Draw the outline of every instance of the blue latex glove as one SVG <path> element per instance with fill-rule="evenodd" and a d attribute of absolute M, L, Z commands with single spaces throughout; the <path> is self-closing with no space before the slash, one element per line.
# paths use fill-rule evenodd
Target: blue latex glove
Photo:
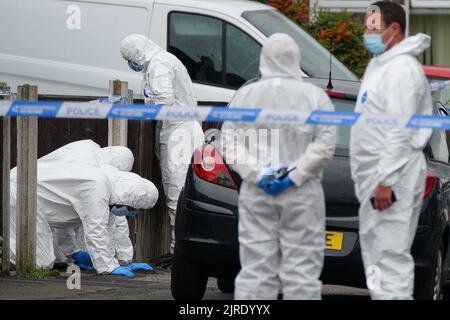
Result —
<path fill-rule="evenodd" d="M 290 176 L 287 176 L 282 179 L 276 179 L 272 181 L 269 185 L 268 189 L 269 189 L 268 193 L 274 196 L 276 196 L 280 194 L 290 187 L 294 185 L 294 182 L 288 177 Z"/>
<path fill-rule="evenodd" d="M 86 266 L 82 264 L 78 264 L 78 266 L 80 269 L 81 270 L 91 271 L 95 269 L 94 268 L 93 266 Z"/>
<path fill-rule="evenodd" d="M 113 275 L 126 276 L 130 278 L 134 278 L 134 274 L 128 267 L 124 267 L 120 266 L 113 270 L 110 274 Z"/>
<path fill-rule="evenodd" d="M 119 207 L 115 206 L 111 209 L 111 213 L 116 216 L 126 216 L 135 217 L 139 212 L 139 210 L 127 210 L 129 209 L 125 206 L 123 206 Z"/>
<path fill-rule="evenodd" d="M 93 263 L 91 258 L 88 252 L 84 251 L 78 251 L 72 255 L 72 257 L 74 261 L 74 263 L 80 267 L 80 269 L 85 270 L 92 270 L 93 268 Z"/>
<path fill-rule="evenodd" d="M 127 264 L 129 265 L 127 266 L 130 270 L 135 271 L 142 270 L 146 271 L 150 271 L 154 270 L 154 268 L 148 264 L 144 263 L 136 263 L 132 262 Z"/>
<path fill-rule="evenodd" d="M 267 167 L 269 168 L 264 169 L 264 171 L 262 172 L 260 180 L 258 184 L 259 187 L 268 193 L 270 192 L 270 191 L 267 184 L 267 180 L 269 176 L 277 172 L 278 169 L 271 167 Z"/>

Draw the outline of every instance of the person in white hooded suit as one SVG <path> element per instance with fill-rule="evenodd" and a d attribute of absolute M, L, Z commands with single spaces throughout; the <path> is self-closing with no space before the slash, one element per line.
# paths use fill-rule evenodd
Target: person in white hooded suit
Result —
<path fill-rule="evenodd" d="M 180 60 L 170 53 L 164 50 L 143 35 L 131 34 L 121 41 L 120 53 L 132 70 L 144 73 L 143 82 L 143 92 L 145 103 L 185 108 L 196 108 L 197 104 L 191 80 L 185 67 Z M 172 255 L 175 244 L 175 235 L 174 231 L 176 210 L 178 198 L 185 181 L 187 171 L 193 151 L 203 143 L 203 131 L 198 121 L 188 121 L 184 122 L 169 120 L 157 123 L 155 149 L 160 162 L 162 181 L 172 229 L 172 239 L 170 249 Z"/>
<path fill-rule="evenodd" d="M 239 237 L 241 269 L 235 282 L 235 299 L 268 300 L 277 299 L 280 289 L 284 299 L 321 299 L 321 282 L 319 278 L 323 267 L 325 239 L 325 207 L 323 190 L 321 183 L 322 169 L 333 156 L 335 148 L 336 132 L 335 127 L 288 124 L 275 124 L 224 122 L 222 129 L 222 138 L 225 160 L 243 179 L 239 196 Z M 334 110 L 331 100 L 323 90 L 311 84 L 303 82 L 300 67 L 300 51 L 294 40 L 287 35 L 277 33 L 268 38 L 262 49 L 260 64 L 261 79 L 239 89 L 230 104 L 230 108 L 261 108 L 265 110 L 286 110 L 303 113 L 315 110 L 330 111 Z M 274 180 L 275 190 L 266 178 L 279 168 L 288 168 L 290 172 L 283 180 Z M 252 136 L 252 129 L 256 136 L 263 131 L 268 138 L 261 137 L 256 141 L 245 142 L 245 132 Z"/>
<path fill-rule="evenodd" d="M 355 185 L 355 191 L 360 204 L 359 214 L 360 220 L 359 230 L 363 262 L 372 299 L 412 299 L 414 284 L 414 261 L 410 251 L 414 238 L 421 209 L 426 178 L 426 163 L 423 151 L 432 133 L 431 129 L 410 129 L 386 126 L 360 126 L 352 127 L 350 148 L 351 172 Z M 432 101 L 428 83 L 421 65 L 415 57 L 429 47 L 431 38 L 423 33 L 404 39 L 406 19 L 404 9 L 395 2 L 381 1 L 373 4 L 380 8 L 379 17 L 368 15 L 368 19 L 381 22 L 380 28 L 366 29 L 365 44 L 369 51 L 376 55 L 370 62 L 364 75 L 355 111 L 367 115 L 389 115 L 410 116 L 414 114 L 432 115 Z M 373 197 L 375 206 L 370 203 Z"/>
<path fill-rule="evenodd" d="M 116 257 L 113 238 L 108 229 L 114 222 L 114 215 L 110 213 L 111 208 L 120 207 L 122 211 L 132 210 L 147 209 L 154 206 L 158 197 L 158 192 L 155 186 L 149 181 L 129 172 L 122 172 L 111 166 L 105 169 L 92 165 L 95 161 L 93 156 L 91 164 L 81 164 L 76 161 L 76 156 L 70 161 L 63 163 L 56 161 L 57 157 L 55 153 L 42 161 L 38 161 L 37 226 L 37 267 L 51 268 L 55 260 L 52 229 L 76 228 L 82 226 L 84 231 L 84 241 L 97 273 L 114 274 L 132 276 L 131 270 L 121 267 Z M 16 188 L 17 170 L 13 167 L 11 174 L 11 262 L 15 264 L 15 227 L 16 205 Z"/>
<path fill-rule="evenodd" d="M 93 165 L 104 170 L 114 170 L 108 166 L 112 166 L 120 171 L 130 172 L 133 166 L 134 160 L 134 156 L 129 148 L 121 146 L 111 146 L 102 148 L 96 143 L 91 140 L 81 140 L 67 144 L 60 148 L 38 159 L 40 163 L 72 163 Z M 53 229 L 54 247 L 56 258 L 56 262 L 61 263 L 71 262 L 72 254 L 86 250 L 82 225 L 74 228 L 62 228 Z M 108 226 L 116 253 L 116 257 L 122 265 L 127 265 L 132 262 L 134 251 L 132 243 L 129 237 L 129 228 L 126 216 L 114 217 L 114 220 Z"/>

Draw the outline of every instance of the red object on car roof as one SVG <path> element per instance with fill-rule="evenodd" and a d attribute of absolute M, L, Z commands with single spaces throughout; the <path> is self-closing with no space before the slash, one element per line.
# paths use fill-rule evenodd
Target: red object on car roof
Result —
<path fill-rule="evenodd" d="M 425 65 L 423 66 L 425 74 L 428 77 L 436 77 L 450 79 L 450 67 Z"/>

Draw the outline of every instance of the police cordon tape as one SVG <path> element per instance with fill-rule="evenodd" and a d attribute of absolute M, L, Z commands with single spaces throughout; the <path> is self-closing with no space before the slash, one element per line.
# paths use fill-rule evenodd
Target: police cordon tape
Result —
<path fill-rule="evenodd" d="M 290 110 L 272 110 L 253 108 L 200 107 L 194 108 L 170 107 L 146 104 L 126 104 L 126 97 L 118 96 L 114 96 L 88 102 L 25 101 L 0 100 L 0 116 L 21 117 L 90 119 L 113 119 L 189 121 L 196 120 L 204 122 L 221 122 L 225 121 L 263 123 L 291 123 L 313 125 L 354 126 L 358 125 L 373 126 L 383 126 L 407 128 L 426 128 L 450 130 L 450 117 L 445 116 L 419 115 L 406 116 L 402 115 L 378 115 L 349 112 L 337 112 L 315 111 L 304 113 L 300 113 Z M 450 81 L 443 81 L 430 84 L 435 86 L 431 90 L 436 89 L 441 90 L 445 88 L 450 88 Z M 12 96 L 11 92 L 2 91 L 0 94 Z"/>
<path fill-rule="evenodd" d="M 450 130 L 450 117 L 445 116 L 411 115 L 413 116 L 363 114 L 351 112 L 340 112 L 314 111 L 306 113 L 300 113 L 290 110 L 272 110 L 252 108 L 246 108 L 202 107 L 192 108 L 172 107 L 144 104 L 103 103 L 99 102 L 64 102 L 42 101 L 38 102 L 26 101 L 0 101 L 0 116 L 22 117 L 93 119 L 118 119 L 141 120 L 158 120 L 189 121 L 196 120 L 206 122 L 221 122 L 225 121 L 259 123 L 278 123 L 282 124 L 289 123 L 312 125 L 353 126 L 357 125 L 374 126 L 383 126 L 409 128 L 426 128 Z"/>
<path fill-rule="evenodd" d="M 446 80 L 448 81 L 437 81 L 430 83 L 430 91 L 435 91 L 444 90 L 450 88 L 450 80 Z"/>
<path fill-rule="evenodd" d="M 431 83 L 430 84 L 430 91 L 435 91 L 444 90 L 448 88 L 450 88 L 450 80 L 446 80 L 448 81 L 434 81 Z M 8 96 L 12 95 L 10 88 L 6 88 L 4 89 L 0 89 L 0 96 Z M 108 99 L 123 98 L 125 97 L 114 96 L 113 97 L 107 98 L 102 98 L 104 99 Z M 110 101 L 108 102 L 112 102 L 114 101 Z"/>

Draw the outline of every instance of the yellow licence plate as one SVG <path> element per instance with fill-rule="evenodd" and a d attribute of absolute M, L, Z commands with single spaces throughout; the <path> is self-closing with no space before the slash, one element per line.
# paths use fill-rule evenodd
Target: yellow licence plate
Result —
<path fill-rule="evenodd" d="M 326 231 L 326 243 L 325 248 L 331 250 L 342 250 L 343 237 L 343 233 L 342 232 L 338 232 Z"/>

